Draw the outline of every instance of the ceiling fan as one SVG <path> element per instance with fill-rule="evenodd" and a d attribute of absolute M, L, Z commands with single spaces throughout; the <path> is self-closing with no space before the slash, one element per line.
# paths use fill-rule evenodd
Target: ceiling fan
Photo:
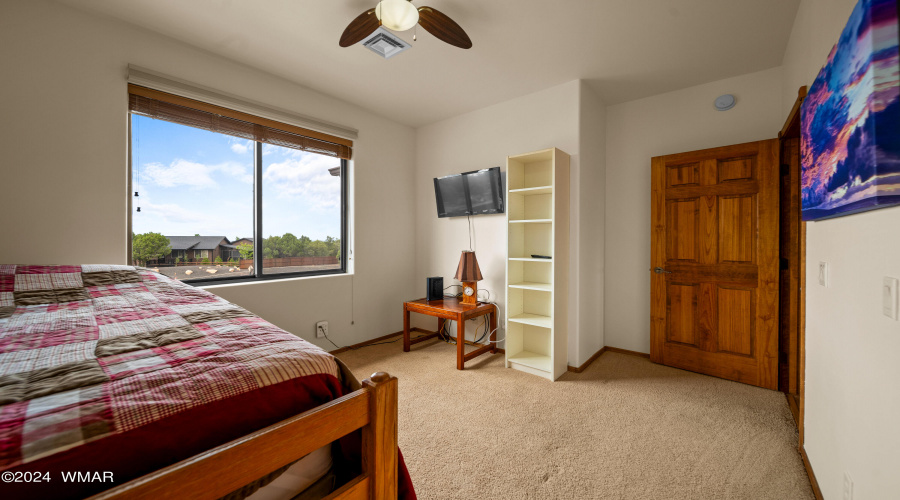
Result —
<path fill-rule="evenodd" d="M 437 38 L 447 43 L 465 49 L 472 48 L 472 42 L 464 30 L 455 22 L 451 18 L 431 7 L 415 7 L 410 0 L 381 0 L 375 7 L 364 12 L 352 21 L 343 32 L 340 41 L 340 47 L 348 47 L 365 39 L 381 26 L 394 31 L 405 31 L 418 24 Z"/>

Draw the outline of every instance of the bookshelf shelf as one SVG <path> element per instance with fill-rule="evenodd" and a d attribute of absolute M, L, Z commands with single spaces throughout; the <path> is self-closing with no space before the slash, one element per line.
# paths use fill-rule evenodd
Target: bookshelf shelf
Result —
<path fill-rule="evenodd" d="M 534 187 L 518 189 L 513 189 L 509 190 L 509 194 L 522 195 L 527 195 L 548 194 L 552 193 L 552 186 L 541 186 L 539 187 Z"/>
<path fill-rule="evenodd" d="M 544 328 L 552 328 L 552 317 L 536 314 L 525 313 L 518 315 L 509 317 L 508 321 Z"/>
<path fill-rule="evenodd" d="M 532 219 L 530 220 L 511 220 L 508 222 L 512 224 L 521 223 L 544 223 L 548 224 L 552 223 L 552 219 Z"/>
<path fill-rule="evenodd" d="M 552 284 L 548 283 L 532 282 L 519 282 L 517 283 L 512 283 L 508 285 L 511 288 L 517 288 L 533 290 L 552 292 Z"/>

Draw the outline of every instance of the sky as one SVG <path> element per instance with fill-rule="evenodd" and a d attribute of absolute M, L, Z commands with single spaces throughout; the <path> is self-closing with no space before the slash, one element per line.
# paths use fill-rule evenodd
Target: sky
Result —
<path fill-rule="evenodd" d="M 246 140 L 138 115 L 132 115 L 132 176 L 134 190 L 140 195 L 134 199 L 133 230 L 135 234 L 154 232 L 169 236 L 185 235 L 224 236 L 231 239 L 253 236 L 253 141 Z M 328 169 L 340 165 L 340 159 L 298 150 L 263 144 L 263 233 L 265 237 L 290 233 L 324 240 L 326 236 L 340 237 L 340 178 L 329 174 Z"/>

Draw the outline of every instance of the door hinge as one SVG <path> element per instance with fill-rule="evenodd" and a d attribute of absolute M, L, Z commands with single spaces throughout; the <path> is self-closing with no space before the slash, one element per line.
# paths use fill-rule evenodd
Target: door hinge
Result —
<path fill-rule="evenodd" d="M 780 258 L 780 268 L 781 270 L 785 270 L 789 269 L 789 259 L 785 258 Z"/>
<path fill-rule="evenodd" d="M 790 165 L 786 164 L 781 164 L 780 167 L 780 175 L 783 176 L 788 176 L 790 173 Z"/>

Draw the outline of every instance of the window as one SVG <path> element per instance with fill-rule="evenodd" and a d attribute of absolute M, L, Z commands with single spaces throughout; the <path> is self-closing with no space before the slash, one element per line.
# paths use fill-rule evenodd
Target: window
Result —
<path fill-rule="evenodd" d="M 129 84 L 131 117 L 132 263 L 151 267 L 170 277 L 197 284 L 242 280 L 255 280 L 346 272 L 347 161 L 352 143 L 339 139 L 343 144 L 325 141 L 322 134 Z"/>

